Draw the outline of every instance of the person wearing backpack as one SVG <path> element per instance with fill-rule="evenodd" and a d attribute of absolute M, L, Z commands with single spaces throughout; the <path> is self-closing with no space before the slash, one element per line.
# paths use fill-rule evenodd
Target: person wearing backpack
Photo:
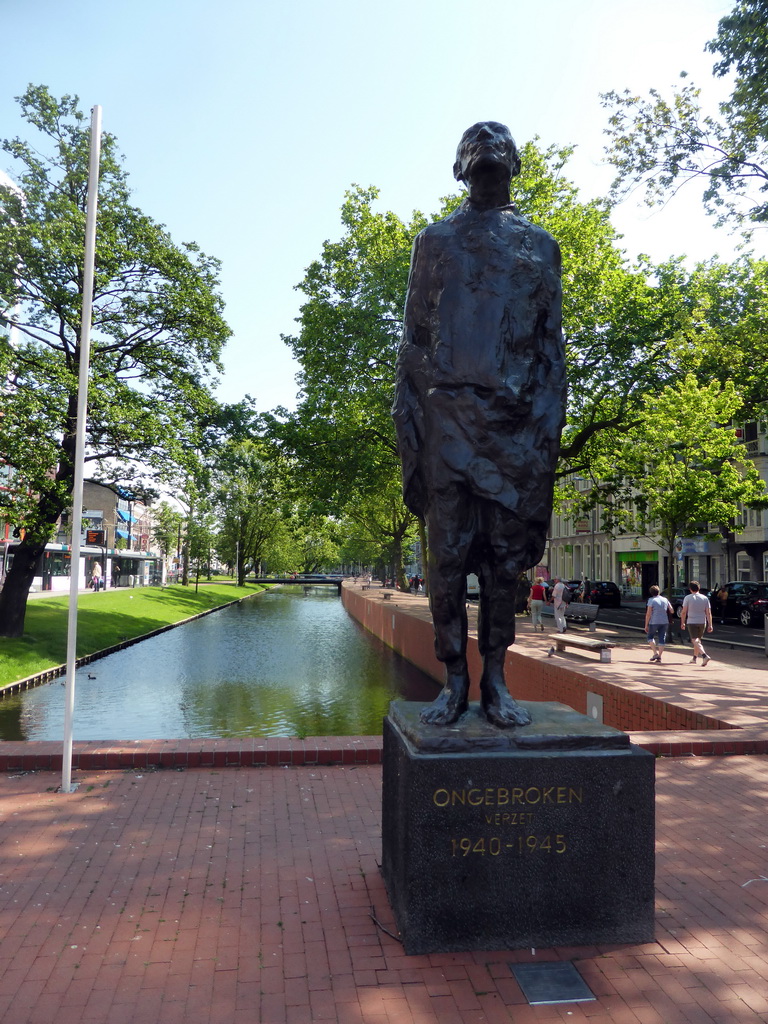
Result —
<path fill-rule="evenodd" d="M 570 601 L 570 593 L 561 578 L 555 577 L 555 583 L 552 594 L 553 608 L 556 630 L 560 633 L 566 633 L 566 626 L 565 613 L 567 605 Z"/>

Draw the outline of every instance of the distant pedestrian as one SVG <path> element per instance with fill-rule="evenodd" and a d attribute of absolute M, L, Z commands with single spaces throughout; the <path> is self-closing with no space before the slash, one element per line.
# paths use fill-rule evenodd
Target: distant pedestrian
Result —
<path fill-rule="evenodd" d="M 700 593 L 700 587 L 698 581 L 690 581 L 689 586 L 690 593 L 684 598 L 681 614 L 681 629 L 687 628 L 692 641 L 694 653 L 690 663 L 697 664 L 697 657 L 701 657 L 703 666 L 707 665 L 711 659 L 704 649 L 702 639 L 705 631 L 711 634 L 713 630 L 711 605 L 706 595 Z"/>
<path fill-rule="evenodd" d="M 543 631 L 544 627 L 542 619 L 542 613 L 546 597 L 546 590 L 544 586 L 542 577 L 536 577 L 528 599 L 528 605 L 530 612 L 533 629 Z"/>
<path fill-rule="evenodd" d="M 102 577 L 102 568 L 100 562 L 96 561 L 93 565 L 92 570 L 92 576 L 91 583 L 94 591 L 98 592 L 101 587 Z"/>
<path fill-rule="evenodd" d="M 558 576 L 554 577 L 555 583 L 552 593 L 552 599 L 555 623 L 557 632 L 562 633 L 566 632 L 566 623 L 565 614 L 567 602 L 564 596 L 566 588 L 565 584 Z"/>
<path fill-rule="evenodd" d="M 725 624 L 728 601 L 728 592 L 727 588 L 724 584 L 721 588 L 716 588 L 716 598 L 718 606 L 719 618 L 721 624 Z"/>
<path fill-rule="evenodd" d="M 651 662 L 661 662 L 664 649 L 666 642 L 668 626 L 670 621 L 670 614 L 674 615 L 674 611 L 669 601 L 660 594 L 659 586 L 654 585 L 649 588 L 649 598 L 647 604 L 645 620 L 645 629 L 652 652 Z"/>

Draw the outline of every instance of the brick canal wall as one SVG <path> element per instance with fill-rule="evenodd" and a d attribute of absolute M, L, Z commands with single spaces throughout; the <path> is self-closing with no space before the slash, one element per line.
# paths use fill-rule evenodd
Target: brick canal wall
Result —
<path fill-rule="evenodd" d="M 632 741 L 658 755 L 768 754 L 768 735 L 763 724 L 739 728 L 633 690 L 618 674 L 616 683 L 589 674 L 589 662 L 582 673 L 574 663 L 527 654 L 515 647 L 507 652 L 507 677 L 516 696 L 524 700 L 558 700 L 585 714 L 588 693 L 602 696 L 605 723 L 630 732 Z M 134 741 L 75 741 L 72 762 L 73 769 L 106 769 L 217 768 L 249 766 L 274 767 L 380 764 L 382 755 L 381 735 L 308 738 L 184 739 Z M 396 594 L 384 601 L 382 590 L 364 591 L 345 583 L 341 597 L 348 612 L 374 635 L 437 681 L 442 682 L 442 667 L 434 655 L 432 623 L 423 601 L 409 609 L 398 607 Z M 0 771 L 61 770 L 62 743 L 51 741 L 0 741 Z M 473 685 L 470 697 L 477 700 L 481 665 L 475 637 L 470 637 L 468 654 Z M 612 666 L 599 665 L 601 675 Z"/>
<path fill-rule="evenodd" d="M 559 701 L 586 715 L 588 693 L 602 697 L 604 724 L 629 732 L 648 731 L 679 731 L 733 729 L 729 724 L 676 705 L 669 704 L 623 686 L 598 679 L 557 659 L 532 657 L 511 647 L 506 656 L 506 675 L 511 690 L 518 699 L 530 701 Z M 444 677 L 443 668 L 435 655 L 431 620 L 399 606 L 391 599 L 384 601 L 380 590 L 364 591 L 346 584 L 342 590 L 342 599 L 349 614 L 396 652 L 442 684 Z M 469 635 L 468 659 L 472 684 L 469 698 L 479 700 L 478 688 L 481 666 L 476 637 Z"/>

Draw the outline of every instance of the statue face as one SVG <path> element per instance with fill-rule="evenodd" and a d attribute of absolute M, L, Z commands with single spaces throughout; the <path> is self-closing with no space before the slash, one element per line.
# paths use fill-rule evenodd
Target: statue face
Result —
<path fill-rule="evenodd" d="M 454 171 L 456 178 L 461 181 L 469 181 L 476 171 L 504 170 L 510 178 L 519 173 L 520 165 L 515 142 L 506 126 L 498 122 L 488 121 L 475 124 L 465 132 L 459 144 Z"/>

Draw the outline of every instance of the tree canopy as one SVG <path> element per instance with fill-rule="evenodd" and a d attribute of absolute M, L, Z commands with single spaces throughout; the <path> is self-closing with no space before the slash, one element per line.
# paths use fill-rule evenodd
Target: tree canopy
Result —
<path fill-rule="evenodd" d="M 416 234 L 432 219 L 445 216 L 463 200 L 460 194 L 443 199 L 439 212 L 430 218 L 417 210 L 406 223 L 393 213 L 374 210 L 379 191 L 356 186 L 348 192 L 342 210 L 343 238 L 324 244 L 322 254 L 308 269 L 299 289 L 305 294 L 297 334 L 285 339 L 301 365 L 299 406 L 293 415 L 277 413 L 271 428 L 297 459 L 297 472 L 326 511 L 345 516 L 357 505 L 356 522 L 388 522 L 388 544 L 404 541 L 415 522 L 400 501 L 400 516 L 380 516 L 382 496 L 398 492 L 400 467 L 390 412 L 411 245 Z M 653 280 L 654 268 L 628 266 L 604 201 L 584 202 L 564 172 L 572 151 L 568 147 L 543 149 L 535 141 L 522 147 L 522 174 L 514 182 L 514 199 L 525 216 L 547 228 L 559 241 L 563 257 L 564 322 L 570 387 L 568 424 L 562 444 L 562 474 L 589 463 L 596 440 L 603 432 L 625 427 L 639 409 L 642 393 L 662 387 L 674 372 L 668 341 L 679 328 L 680 304 L 676 280 Z"/>
<path fill-rule="evenodd" d="M 614 532 L 635 532 L 653 539 L 666 552 L 669 582 L 674 580 L 674 549 L 677 538 L 712 532 L 723 536 L 743 507 L 768 507 L 764 483 L 733 429 L 732 419 L 741 407 L 741 398 L 732 381 L 700 383 L 692 373 L 665 387 L 658 395 L 646 395 L 641 416 L 627 434 L 618 464 L 611 453 L 603 464 L 593 466 L 600 483 L 604 524 Z"/>
<path fill-rule="evenodd" d="M 0 597 L 0 634 L 20 635 L 32 572 L 61 512 L 67 507 L 72 488 L 80 348 L 84 232 L 90 134 L 76 97 L 54 98 L 45 86 L 30 86 L 18 102 L 34 140 L 6 139 L 1 148 L 13 158 L 12 172 L 18 188 L 0 187 L 0 324 L 8 333 L 0 338 L 0 373 L 5 381 L 0 422 L 0 456 L 13 472 L 13 490 L 0 493 L 0 508 L 23 533 Z M 127 178 L 113 135 L 103 134 L 100 170 L 86 458 L 100 467 L 108 463 L 111 480 L 131 478 L 131 466 L 168 466 L 183 461 L 191 434 L 219 415 L 210 390 L 223 346 L 229 334 L 218 289 L 218 262 L 202 253 L 194 243 L 175 245 L 166 229 L 131 204 Z"/>
<path fill-rule="evenodd" d="M 702 108 L 700 89 L 686 81 L 668 97 L 653 88 L 646 99 L 627 90 L 608 92 L 602 99 L 610 112 L 607 153 L 617 172 L 611 196 L 616 199 L 640 185 L 650 206 L 666 202 L 681 186 L 696 178 L 704 183 L 704 207 L 722 223 L 728 222 L 748 229 L 768 221 L 768 0 L 739 0 L 731 13 L 719 22 L 717 35 L 706 46 L 722 58 L 713 66 L 716 77 L 736 72 L 730 97 L 720 105 L 719 116 L 707 115 Z"/>

